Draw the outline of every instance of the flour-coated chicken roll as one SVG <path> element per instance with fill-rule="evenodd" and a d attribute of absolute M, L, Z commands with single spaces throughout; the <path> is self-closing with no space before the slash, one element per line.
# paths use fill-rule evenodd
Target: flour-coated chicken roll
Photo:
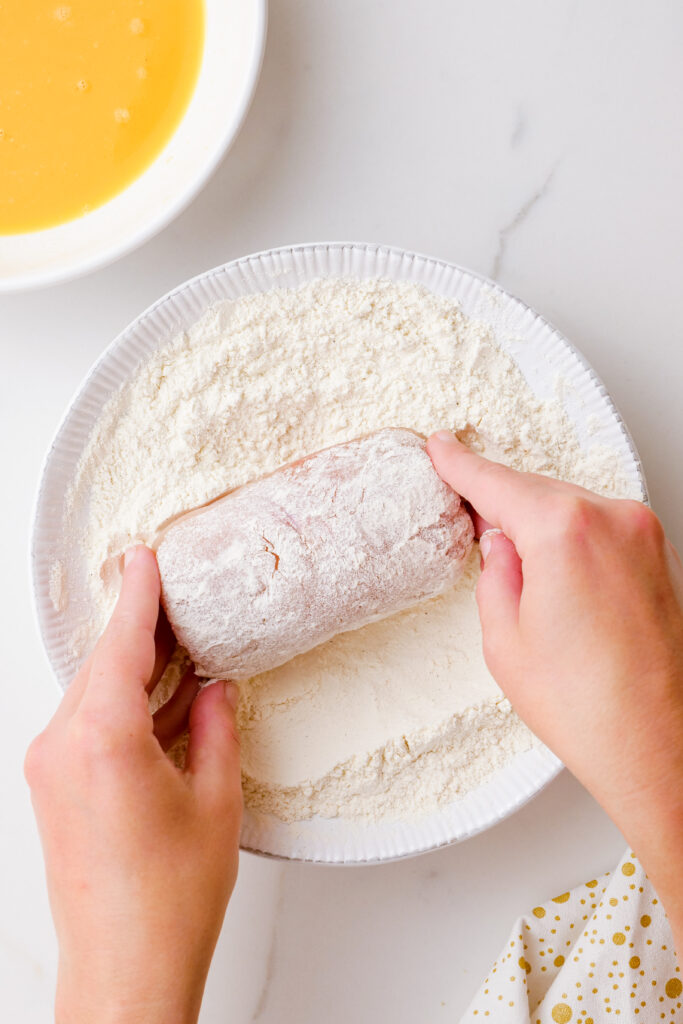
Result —
<path fill-rule="evenodd" d="M 424 439 L 408 429 L 384 429 L 362 438 L 328 448 L 275 471 L 171 522 L 158 537 L 155 545 L 162 584 L 162 602 L 174 632 L 195 663 L 199 675 L 240 680 L 278 666 L 335 636 L 395 613 L 446 590 L 458 580 L 473 543 L 473 524 L 459 497 L 439 478 L 426 452 Z"/>

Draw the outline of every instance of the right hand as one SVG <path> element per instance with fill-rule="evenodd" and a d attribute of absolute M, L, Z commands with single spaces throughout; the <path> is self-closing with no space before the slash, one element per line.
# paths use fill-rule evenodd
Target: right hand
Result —
<path fill-rule="evenodd" d="M 481 543 L 483 569 L 477 588 L 485 657 L 492 674 L 522 718 L 590 790 L 624 832 L 659 887 L 675 888 L 666 861 L 663 832 L 683 837 L 683 567 L 654 512 L 639 502 L 604 498 L 572 484 L 514 471 L 477 455 L 444 431 L 430 437 L 427 448 L 438 474 L 470 503 L 482 525 L 502 532 L 484 533 Z M 680 920 L 683 927 L 683 894 L 669 897 L 680 904 Z"/>

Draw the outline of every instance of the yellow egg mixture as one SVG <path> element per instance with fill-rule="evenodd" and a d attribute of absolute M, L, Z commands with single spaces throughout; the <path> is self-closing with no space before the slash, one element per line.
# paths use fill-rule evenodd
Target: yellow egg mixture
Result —
<path fill-rule="evenodd" d="M 204 40 L 204 0 L 74 0 L 65 4 L 40 0 L 0 0 L 0 235 L 48 228 L 79 216 L 112 198 L 142 173 L 168 142 L 186 110 L 197 80 Z"/>

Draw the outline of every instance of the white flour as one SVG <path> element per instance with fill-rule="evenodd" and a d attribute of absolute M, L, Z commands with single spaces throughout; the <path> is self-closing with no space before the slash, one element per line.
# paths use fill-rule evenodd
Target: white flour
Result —
<path fill-rule="evenodd" d="M 453 587 L 463 573 L 475 537 L 472 520 L 457 494 L 436 474 L 422 439 L 412 431 L 391 428 L 329 448 L 234 491 L 216 502 L 173 520 L 155 547 L 162 586 L 162 602 L 177 639 L 194 662 L 197 675 L 243 681 L 277 667 L 340 634 L 400 612 Z"/>
<path fill-rule="evenodd" d="M 511 358 L 496 345 L 487 326 L 464 317 L 455 304 L 408 283 L 327 280 L 216 305 L 192 330 L 158 352 L 105 407 L 66 497 L 63 544 L 52 574 L 52 599 L 71 619 L 69 644 L 75 661 L 87 653 L 107 621 L 118 588 L 118 555 L 134 540 L 150 541 L 164 521 L 296 458 L 384 427 L 404 425 L 426 435 L 442 426 L 455 429 L 463 440 L 511 465 L 567 478 L 605 494 L 624 495 L 629 491 L 616 453 L 598 445 L 584 453 L 558 402 L 537 401 Z M 240 708 L 245 796 L 248 804 L 292 821 L 314 814 L 396 818 L 416 816 L 472 789 L 531 740 L 484 666 L 474 593 L 479 568 L 476 553 L 463 579 L 445 595 L 386 620 L 337 637 L 280 668 L 243 683 Z M 67 605 L 68 596 L 85 588 L 74 559 L 85 550 L 89 603 Z M 173 673 L 160 689 L 169 693 Z"/>

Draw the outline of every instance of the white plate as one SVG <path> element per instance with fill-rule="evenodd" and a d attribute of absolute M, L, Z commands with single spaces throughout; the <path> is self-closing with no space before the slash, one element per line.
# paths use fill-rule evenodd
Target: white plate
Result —
<path fill-rule="evenodd" d="M 205 0 L 206 18 L 204 51 L 197 83 L 186 112 L 170 141 L 146 171 L 122 192 L 87 215 L 46 230 L 16 235 L 0 235 L 0 294 L 52 284 L 87 273 L 114 260 L 148 240 L 177 216 L 201 189 L 237 135 L 247 111 L 259 75 L 265 39 L 267 0 Z"/>
<path fill-rule="evenodd" d="M 641 464 L 627 429 L 601 381 L 578 352 L 540 316 L 493 283 L 457 266 L 392 248 L 357 244 L 321 244 L 273 250 L 232 262 L 197 277 L 164 297 L 138 318 L 110 346 L 95 365 L 65 415 L 45 462 L 36 506 L 32 546 L 32 564 L 35 604 L 43 643 L 60 685 L 65 689 L 75 669 L 64 641 L 65 622 L 49 598 L 49 571 L 60 530 L 63 497 L 88 438 L 107 400 L 147 357 L 197 321 L 212 303 L 278 287 L 293 287 L 318 277 L 386 278 L 419 282 L 435 293 L 459 300 L 465 313 L 490 323 L 498 342 L 513 355 L 536 396 L 554 398 L 556 376 L 564 378 L 563 404 L 583 446 L 600 442 L 618 451 L 627 477 L 648 498 Z M 519 754 L 480 788 L 420 821 L 368 825 L 337 819 L 286 824 L 269 816 L 246 812 L 241 846 L 270 856 L 329 863 L 371 863 L 417 854 L 473 835 L 506 817 L 543 788 L 559 771 L 562 763 L 543 747 Z"/>

